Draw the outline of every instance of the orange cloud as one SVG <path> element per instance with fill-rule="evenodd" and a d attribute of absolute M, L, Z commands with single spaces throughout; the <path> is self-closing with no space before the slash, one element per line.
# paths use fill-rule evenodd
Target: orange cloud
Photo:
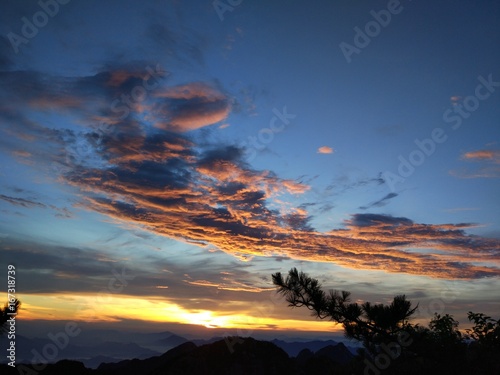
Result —
<path fill-rule="evenodd" d="M 231 108 L 229 101 L 225 95 L 212 87 L 204 83 L 199 82 L 168 88 L 162 91 L 155 93 L 154 96 L 162 99 L 162 104 L 154 106 L 153 110 L 159 119 L 155 126 L 162 129 L 180 132 L 184 132 L 193 130 L 225 120 L 229 115 Z"/>
<path fill-rule="evenodd" d="M 480 150 L 476 151 L 467 152 L 462 155 L 462 159 L 476 162 L 476 166 L 465 168 L 450 171 L 450 174 L 462 178 L 496 178 L 500 177 L 500 150 Z"/>
<path fill-rule="evenodd" d="M 318 148 L 317 153 L 324 154 L 330 154 L 334 152 L 333 148 L 326 146 L 322 146 Z"/>
<path fill-rule="evenodd" d="M 216 283 L 205 280 L 193 280 L 195 281 L 188 280 L 184 280 L 187 284 L 205 287 L 214 287 L 221 290 L 257 293 L 274 290 L 274 287 L 267 288 L 263 288 L 250 285 L 240 282 L 233 280 L 228 277 L 224 277 L 222 283 Z"/>
<path fill-rule="evenodd" d="M 476 151 L 468 152 L 463 155 L 463 159 L 470 160 L 485 160 L 492 161 L 496 163 L 500 163 L 500 151 L 498 150 L 480 150 Z"/>
<path fill-rule="evenodd" d="M 11 153 L 16 157 L 27 158 L 28 158 L 32 156 L 33 155 L 29 152 L 24 150 L 16 150 Z"/>
<path fill-rule="evenodd" d="M 325 233 L 316 232 L 309 224 L 309 217 L 304 209 L 292 210 L 287 215 L 268 208 L 268 201 L 283 193 L 301 194 L 309 188 L 294 181 L 280 179 L 268 171 L 255 171 L 247 167 L 241 159 L 241 150 L 234 147 L 223 147 L 195 155 L 181 137 L 157 135 L 145 138 L 139 143 L 131 140 L 135 154 L 141 154 L 141 160 L 122 157 L 119 164 L 107 169 L 79 168 L 65 176 L 68 182 L 84 190 L 94 192 L 85 198 L 84 206 L 122 221 L 136 224 L 154 233 L 201 246 L 211 245 L 238 258 L 248 260 L 255 256 L 282 255 L 292 258 L 310 261 L 332 262 L 349 268 L 379 270 L 444 278 L 475 278 L 500 275 L 499 240 L 468 236 L 465 231 L 471 224 L 449 224 L 433 225 L 416 223 L 406 218 L 399 218 L 386 215 L 356 214 L 345 222 L 345 227 Z M 155 159 L 153 154 L 144 151 L 166 142 L 185 155 L 166 160 Z M 217 284 L 213 283 L 213 287 L 235 290 L 248 289 L 249 286 Z M 120 151 L 127 153 L 130 148 L 122 143 Z M 207 286 L 203 280 L 189 282 Z M 435 250 L 431 254 L 426 249 Z"/>

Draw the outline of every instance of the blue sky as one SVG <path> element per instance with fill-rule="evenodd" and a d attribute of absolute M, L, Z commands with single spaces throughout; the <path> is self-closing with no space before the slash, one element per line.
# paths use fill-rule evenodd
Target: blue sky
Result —
<path fill-rule="evenodd" d="M 233 2 L 119 1 L 70 1 L 65 3 L 5 2 L 0 17 L 0 155 L 1 265 L 15 264 L 26 319 L 90 319 L 92 303 L 103 290 L 112 295 L 102 305 L 102 320 L 113 322 L 134 318 L 142 310 L 146 321 L 201 324 L 208 327 L 322 330 L 304 311 L 292 310 L 275 297 L 269 275 L 296 267 L 320 279 L 326 288 L 351 290 L 355 299 L 385 302 L 402 292 L 421 305 L 420 320 L 428 321 L 434 310 L 451 313 L 464 324 L 469 309 L 498 315 L 499 260 L 500 94 L 498 2 L 446 1 L 424 3 L 408 1 Z M 108 289 L 123 271 L 130 276 L 117 291 Z"/>

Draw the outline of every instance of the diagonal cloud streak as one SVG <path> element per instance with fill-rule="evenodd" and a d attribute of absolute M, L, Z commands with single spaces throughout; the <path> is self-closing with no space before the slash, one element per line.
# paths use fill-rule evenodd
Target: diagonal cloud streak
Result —
<path fill-rule="evenodd" d="M 359 209 L 365 210 L 374 207 L 381 207 L 385 206 L 388 202 L 387 201 L 394 198 L 398 196 L 398 194 L 396 193 L 388 193 L 388 194 L 381 199 L 380 199 L 365 206 L 360 206 Z"/>

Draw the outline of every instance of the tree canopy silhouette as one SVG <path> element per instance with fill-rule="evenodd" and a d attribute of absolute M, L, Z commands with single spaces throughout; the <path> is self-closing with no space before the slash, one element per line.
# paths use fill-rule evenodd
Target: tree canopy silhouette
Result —
<path fill-rule="evenodd" d="M 367 302 L 360 304 L 350 301 L 350 292 L 331 290 L 327 293 L 323 291 L 319 281 L 292 267 L 285 279 L 280 272 L 272 275 L 273 284 L 277 287 L 277 291 L 285 297 L 290 307 L 300 307 L 304 306 L 311 310 L 313 316 L 323 319 L 328 319 L 343 325 L 345 336 L 362 341 L 367 349 L 374 352 L 378 345 L 396 340 L 399 334 L 409 328 L 409 319 L 415 312 L 418 306 L 413 308 L 411 302 L 406 299 L 405 295 L 395 296 L 392 302 L 388 305 Z"/>

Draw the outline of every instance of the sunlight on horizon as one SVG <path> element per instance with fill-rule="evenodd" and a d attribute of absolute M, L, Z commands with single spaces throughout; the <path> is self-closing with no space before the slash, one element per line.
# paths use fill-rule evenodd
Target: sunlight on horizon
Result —
<path fill-rule="evenodd" d="M 334 333 L 343 331 L 340 327 L 331 322 L 318 320 L 304 312 L 304 320 L 290 319 L 278 319 L 264 316 L 260 311 L 243 311 L 239 313 L 227 314 L 201 309 L 186 310 L 177 304 L 156 298 L 149 300 L 128 296 L 111 296 L 52 294 L 48 295 L 32 294 L 22 295 L 23 304 L 19 314 L 19 319 L 34 320 L 69 320 L 91 322 L 115 322 L 127 319 L 135 319 L 159 323 L 163 322 L 168 323 L 189 324 L 201 326 L 208 328 L 224 328 L 241 330 L 243 334 L 250 334 L 252 330 L 305 331 L 328 331 Z"/>

